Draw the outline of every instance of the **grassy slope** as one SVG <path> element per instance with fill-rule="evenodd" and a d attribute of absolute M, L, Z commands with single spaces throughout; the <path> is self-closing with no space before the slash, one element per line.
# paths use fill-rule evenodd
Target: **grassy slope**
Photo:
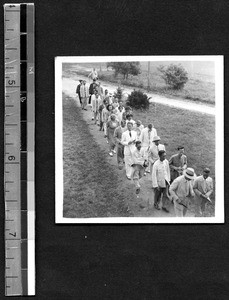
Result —
<path fill-rule="evenodd" d="M 158 104 L 151 104 L 149 111 L 146 112 L 134 111 L 134 120 L 141 120 L 145 126 L 152 122 L 157 130 L 157 134 L 161 137 L 161 143 L 166 145 L 167 159 L 169 159 L 171 155 L 177 153 L 176 149 L 178 145 L 183 145 L 188 159 L 188 166 L 194 168 L 197 175 L 201 174 L 203 168 L 207 166 L 211 169 L 211 176 L 215 182 L 215 118 L 211 116 L 201 114 L 169 107 Z M 214 195 L 213 193 L 212 199 L 214 199 Z"/>
<path fill-rule="evenodd" d="M 64 100 L 64 184 L 65 188 L 64 203 L 64 217 L 128 216 L 127 208 L 124 203 L 130 202 L 132 198 L 134 190 L 128 189 L 118 176 L 117 169 L 113 166 L 109 165 L 105 158 L 106 155 L 98 146 L 90 133 L 86 123 L 82 118 L 81 113 L 72 100 Z M 197 175 L 201 173 L 203 167 L 208 166 L 211 170 L 211 176 L 215 182 L 215 118 L 211 116 L 196 113 L 169 107 L 158 104 L 151 104 L 148 112 L 134 111 L 134 120 L 140 119 L 145 126 L 149 123 L 153 122 L 158 134 L 161 138 L 161 142 L 165 144 L 168 158 L 175 153 L 178 145 L 184 145 L 188 159 L 188 166 L 193 167 Z M 89 183 L 86 186 L 85 181 Z"/>
<path fill-rule="evenodd" d="M 76 107 L 75 101 L 63 96 L 63 110 L 64 156 L 64 217 L 126 217 L 130 216 L 126 203 L 131 201 L 134 191 L 129 191 L 127 187 L 123 184 L 118 176 L 117 169 L 109 164 L 105 158 L 107 154 L 103 152 L 95 141 L 89 131 L 87 124 L 82 118 L 80 108 Z"/>

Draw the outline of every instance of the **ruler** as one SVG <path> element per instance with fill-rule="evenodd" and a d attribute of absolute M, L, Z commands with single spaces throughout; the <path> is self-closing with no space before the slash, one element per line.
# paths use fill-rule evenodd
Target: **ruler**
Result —
<path fill-rule="evenodd" d="M 5 67 L 5 108 L 4 131 L 4 165 L 5 225 L 5 296 L 28 295 L 35 295 L 35 198 L 34 181 L 35 117 L 35 98 L 34 69 L 34 4 L 4 4 L 4 39 L 5 55 L 4 59 Z"/>

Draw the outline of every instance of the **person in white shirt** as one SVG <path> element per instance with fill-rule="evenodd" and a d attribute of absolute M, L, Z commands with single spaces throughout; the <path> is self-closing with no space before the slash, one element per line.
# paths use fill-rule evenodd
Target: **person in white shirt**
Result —
<path fill-rule="evenodd" d="M 164 150 L 165 152 L 165 146 L 162 144 L 160 144 L 160 140 L 161 140 L 159 136 L 154 136 L 153 138 L 153 142 L 149 149 L 148 155 L 149 163 L 149 167 L 151 175 L 152 173 L 152 169 L 153 165 L 159 158 L 158 152 L 161 150 Z"/>
<path fill-rule="evenodd" d="M 211 203 L 211 201 L 210 197 L 213 192 L 213 181 L 211 177 L 209 176 L 210 170 L 209 168 L 204 168 L 203 173 L 203 175 L 197 177 L 194 181 L 193 189 L 195 194 L 195 217 L 204 216 L 205 212 L 205 208 L 207 203 Z"/>
<path fill-rule="evenodd" d="M 136 189 L 136 194 L 139 194 L 140 190 L 140 185 L 139 181 L 142 177 L 144 174 L 145 169 L 147 162 L 147 158 L 145 154 L 145 150 L 144 152 L 142 148 L 141 150 L 141 143 L 140 141 L 136 141 L 136 148 L 133 153 L 132 158 L 133 165 L 132 163 L 133 172 L 132 175 L 133 179 Z"/>
<path fill-rule="evenodd" d="M 121 142 L 124 146 L 124 157 L 126 173 L 126 177 L 130 180 L 131 180 L 132 170 L 131 166 L 132 164 L 132 154 L 135 149 L 135 144 L 137 136 L 136 132 L 133 130 L 133 126 L 131 122 L 128 122 L 127 125 L 127 131 L 123 132 Z"/>
<path fill-rule="evenodd" d="M 156 130 L 153 126 L 153 124 L 149 124 L 146 128 L 142 129 L 140 137 L 140 140 L 142 144 L 142 149 L 143 147 L 147 154 L 149 150 L 152 145 L 153 141 L 153 137 L 157 135 L 157 131 Z M 147 169 L 146 167 L 146 172 L 150 173 L 150 171 L 149 166 Z"/>
<path fill-rule="evenodd" d="M 159 210 L 160 210 L 159 204 L 160 206 L 161 195 L 162 197 L 162 209 L 166 212 L 170 212 L 167 208 L 168 196 L 167 198 L 169 184 L 170 180 L 170 170 L 168 161 L 166 158 L 166 153 L 163 149 L 158 152 L 159 158 L 153 165 L 152 176 L 152 183 L 154 190 L 154 207 Z"/>
<path fill-rule="evenodd" d="M 174 208 L 176 217 L 183 217 L 185 216 L 189 206 L 190 198 L 190 197 L 194 197 L 194 193 L 191 181 L 194 179 L 194 175 L 195 175 L 194 169 L 190 168 L 188 168 L 184 170 L 184 175 L 182 175 L 178 177 L 174 180 L 170 186 L 169 191 L 174 204 Z"/>
<path fill-rule="evenodd" d="M 98 78 L 98 74 L 95 68 L 94 67 L 88 76 L 89 79 L 90 77 L 93 81 L 93 79 L 97 79 Z"/>
<path fill-rule="evenodd" d="M 97 122 L 99 115 L 99 107 L 102 103 L 101 97 L 100 96 L 96 90 L 95 93 L 91 96 L 92 112 L 93 113 L 92 120 L 96 121 L 95 122 L 96 125 L 97 123 Z"/>
<path fill-rule="evenodd" d="M 137 120 L 136 123 L 136 127 L 134 128 L 139 128 L 141 132 L 144 128 L 144 126 L 140 120 Z"/>
<path fill-rule="evenodd" d="M 82 101 L 82 109 L 87 110 L 86 107 L 88 103 L 89 93 L 89 89 L 87 85 L 86 86 L 86 82 L 84 79 L 83 82 L 81 86 L 80 87 L 80 94 Z"/>
<path fill-rule="evenodd" d="M 133 114 L 129 113 L 127 113 L 126 116 L 127 122 L 131 122 L 133 126 L 133 129 L 136 123 L 133 119 Z"/>

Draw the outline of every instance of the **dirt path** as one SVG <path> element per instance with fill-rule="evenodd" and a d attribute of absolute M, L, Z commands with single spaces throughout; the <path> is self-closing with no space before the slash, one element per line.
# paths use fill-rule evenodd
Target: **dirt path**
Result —
<path fill-rule="evenodd" d="M 170 212 L 166 213 L 162 211 L 158 211 L 154 209 L 153 205 L 153 201 L 154 195 L 151 182 L 151 176 L 148 174 L 140 180 L 141 186 L 141 191 L 139 195 L 131 194 L 135 196 L 133 196 L 132 200 L 125 204 L 128 206 L 131 213 L 134 217 L 174 217 L 174 211 L 172 203 L 169 208 Z M 131 193 L 135 190 L 134 184 L 126 179 L 125 170 L 120 170 L 118 169 L 116 156 L 110 157 L 108 153 L 109 151 L 108 145 L 104 137 L 104 133 L 100 131 L 98 126 L 94 124 L 94 121 L 92 121 L 92 112 L 89 106 L 87 111 L 82 111 L 82 115 L 87 124 L 91 134 L 92 134 L 94 139 L 106 156 L 108 163 L 116 167 L 118 175 L 122 180 L 128 188 L 132 190 Z M 70 97 L 69 100 L 74 99 L 76 105 L 80 106 L 79 100 L 75 93 L 75 81 L 70 79 L 64 80 L 63 81 L 63 92 Z M 192 211 L 188 211 L 187 217 L 192 217 L 194 216 Z M 68 99 L 66 97 L 66 102 Z"/>
<path fill-rule="evenodd" d="M 187 110 L 195 111 L 204 114 L 215 115 L 215 107 L 213 106 L 203 104 L 199 103 L 195 103 L 187 100 L 182 100 L 173 98 L 169 98 L 159 95 L 151 93 L 147 93 L 148 97 L 152 97 L 151 102 L 157 103 Z M 88 81 L 88 78 L 82 75 L 75 75 L 74 78 L 63 78 L 63 91 L 69 94 L 70 95 L 75 97 L 75 92 L 77 84 L 79 79 L 84 79 Z M 101 85 L 108 90 L 113 93 L 116 89 L 117 88 L 117 84 L 108 83 L 103 81 L 101 81 Z M 133 91 L 133 88 L 129 88 L 125 86 L 124 89 L 124 93 L 129 94 Z"/>

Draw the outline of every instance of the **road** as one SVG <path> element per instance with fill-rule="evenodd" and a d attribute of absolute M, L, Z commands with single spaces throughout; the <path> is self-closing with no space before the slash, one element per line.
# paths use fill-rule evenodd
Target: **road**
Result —
<path fill-rule="evenodd" d="M 156 94 L 151 93 L 147 93 L 148 97 L 151 97 L 150 102 L 157 103 L 174 107 L 182 109 L 188 110 L 210 115 L 215 116 L 215 108 L 214 106 L 206 105 L 207 104 L 194 103 L 190 101 L 186 100 L 182 100 L 173 98 L 167 98 L 167 97 Z M 62 84 L 63 82 L 62 90 L 67 94 L 72 97 L 75 97 L 76 95 L 75 91 L 77 86 L 79 82 L 78 80 L 80 79 L 84 79 L 88 81 L 88 78 L 84 76 L 80 75 L 75 75 L 74 78 L 75 79 L 63 77 L 63 79 Z M 108 83 L 101 80 L 100 79 L 101 84 L 104 88 L 109 90 L 109 92 L 113 93 L 117 88 L 117 84 Z M 124 89 L 124 94 L 130 94 L 133 90 L 133 88 L 129 88 L 125 86 Z"/>

